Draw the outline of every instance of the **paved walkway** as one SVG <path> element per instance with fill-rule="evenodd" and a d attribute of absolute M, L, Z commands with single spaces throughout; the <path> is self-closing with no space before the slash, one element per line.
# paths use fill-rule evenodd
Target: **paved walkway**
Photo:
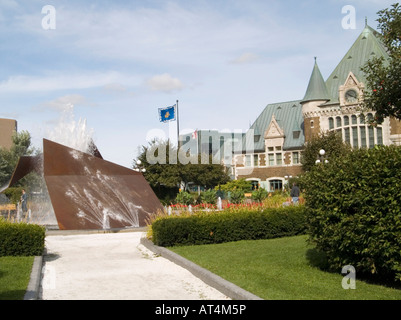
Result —
<path fill-rule="evenodd" d="M 189 299 L 220 300 L 230 299 L 220 292 L 204 283 L 187 270 L 160 256 L 157 256 L 140 243 L 140 238 L 144 236 L 144 232 L 127 232 L 123 233 L 88 234 L 74 235 L 47 235 L 46 240 L 47 253 L 44 257 L 43 264 L 43 275 L 39 298 L 45 300 L 71 299 L 78 300 L 118 299 L 143 300 L 184 300 Z"/>

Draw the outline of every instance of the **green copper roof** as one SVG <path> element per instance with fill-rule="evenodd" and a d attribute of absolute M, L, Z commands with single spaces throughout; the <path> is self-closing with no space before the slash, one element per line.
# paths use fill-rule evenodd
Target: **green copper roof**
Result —
<path fill-rule="evenodd" d="M 253 140 L 253 136 L 248 135 L 243 138 L 243 150 L 261 152 L 265 151 L 265 146 L 264 135 L 270 124 L 274 115 L 279 126 L 284 132 L 285 138 L 283 148 L 283 150 L 299 149 L 303 146 L 305 139 L 304 140 L 303 124 L 302 107 L 299 100 L 293 101 L 271 104 L 268 104 L 250 128 L 254 130 L 253 135 L 258 136 L 260 135 L 260 139 Z M 293 133 L 297 131 L 297 135 Z"/>
<path fill-rule="evenodd" d="M 304 102 L 309 101 L 326 100 L 326 101 L 330 100 L 330 96 L 327 89 L 326 84 L 323 78 L 318 66 L 315 57 L 315 63 L 310 79 L 306 93 L 302 101 Z"/>
<path fill-rule="evenodd" d="M 388 57 L 385 47 L 379 38 L 379 33 L 366 24 L 366 26 L 363 31 L 343 58 L 326 81 L 326 86 L 329 92 L 332 102 L 338 101 L 338 91 L 340 86 L 344 84 L 350 71 L 354 74 L 359 81 L 365 83 L 366 79 L 364 74 L 361 70 L 361 67 L 370 59 L 374 57 L 384 57 L 387 61 Z"/>

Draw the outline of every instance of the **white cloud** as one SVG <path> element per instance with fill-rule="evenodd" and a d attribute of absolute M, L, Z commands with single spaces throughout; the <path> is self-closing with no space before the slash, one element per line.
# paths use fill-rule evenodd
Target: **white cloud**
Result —
<path fill-rule="evenodd" d="M 62 96 L 50 101 L 44 103 L 39 106 L 34 108 L 34 109 L 39 111 L 50 108 L 59 111 L 63 111 L 66 107 L 70 106 L 83 105 L 93 105 L 93 103 L 89 102 L 84 96 L 77 94 L 72 94 L 68 95 Z"/>
<path fill-rule="evenodd" d="M 231 63 L 236 64 L 242 64 L 251 63 L 256 61 L 260 59 L 261 58 L 257 55 L 249 52 L 248 53 L 244 53 L 240 56 L 230 61 Z"/>
<path fill-rule="evenodd" d="M 90 72 L 75 74 L 68 74 L 65 72 L 61 72 L 53 74 L 49 74 L 42 76 L 30 76 L 24 75 L 10 76 L 7 80 L 0 82 L 0 93 L 36 92 L 42 92 L 60 90 L 83 89 L 87 89 L 106 86 L 118 82 L 122 82 L 128 85 L 138 85 L 139 83 L 138 79 L 134 76 L 125 75 L 117 72 L 112 71 L 110 72 Z"/>
<path fill-rule="evenodd" d="M 184 87 L 182 83 L 179 79 L 175 78 L 173 78 L 170 74 L 164 73 L 166 74 L 157 75 L 148 80 L 146 83 L 151 90 L 156 91 L 171 92 L 176 90 L 180 90 Z"/>

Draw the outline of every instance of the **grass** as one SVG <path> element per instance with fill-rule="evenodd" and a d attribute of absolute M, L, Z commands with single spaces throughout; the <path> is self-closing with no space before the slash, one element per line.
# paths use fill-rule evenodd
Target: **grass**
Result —
<path fill-rule="evenodd" d="M 11 257 L 7 256 L 5 257 L 0 257 L 0 300 L 22 300 L 25 294 L 29 281 L 34 259 L 34 257 Z"/>
<path fill-rule="evenodd" d="M 356 290 L 350 289 L 346 290 L 342 288 L 342 280 L 344 276 L 339 273 L 329 273 L 317 267 L 323 261 L 314 248 L 306 242 L 307 236 L 296 236 L 283 238 L 264 240 L 250 240 L 218 244 L 193 246 L 173 247 L 169 249 L 175 252 L 235 284 L 267 300 L 344 300 L 401 300 L 401 290 L 358 280 L 358 273 L 356 273 Z"/>

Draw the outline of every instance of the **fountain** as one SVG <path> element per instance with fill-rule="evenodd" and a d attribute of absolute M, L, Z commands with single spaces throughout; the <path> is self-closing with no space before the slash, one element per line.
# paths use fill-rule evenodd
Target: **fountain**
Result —
<path fill-rule="evenodd" d="M 47 135 L 50 139 L 43 139 L 43 154 L 38 156 L 24 156 L 20 158 L 9 183 L 6 187 L 10 187 L 29 173 L 34 171 L 43 176 L 47 190 L 51 211 L 49 215 L 56 218 L 59 229 L 66 230 L 89 229 L 104 229 L 146 226 L 146 222 L 151 214 L 163 209 L 162 205 L 141 173 L 104 160 L 92 139 L 93 132 L 86 127 L 86 121 L 80 119 L 77 123 L 74 119 L 73 106 L 68 104 L 58 125 Z"/>
<path fill-rule="evenodd" d="M 90 229 L 104 229 L 146 226 L 146 221 L 150 215 L 163 208 L 153 191 L 141 173 L 104 160 L 98 151 L 93 155 L 65 146 L 43 138 L 43 155 L 34 157 L 21 157 L 10 181 L 9 187 L 34 170 L 39 171 L 39 164 L 43 165 L 43 173 L 52 206 L 60 229 L 65 230 Z"/>
<path fill-rule="evenodd" d="M 221 197 L 218 197 L 217 202 L 217 209 L 221 211 L 222 209 L 222 201 Z"/>

